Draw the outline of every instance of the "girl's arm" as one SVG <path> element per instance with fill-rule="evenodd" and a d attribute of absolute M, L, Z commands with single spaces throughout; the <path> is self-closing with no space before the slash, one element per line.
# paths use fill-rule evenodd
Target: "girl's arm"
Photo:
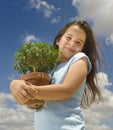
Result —
<path fill-rule="evenodd" d="M 69 98 L 74 95 L 74 94 L 77 90 L 86 76 L 87 74 L 87 62 L 85 58 L 81 58 L 81 59 L 73 63 L 70 67 L 65 78 L 63 83 L 61 84 L 56 84 L 41 86 L 33 86 L 32 84 L 32 87 L 30 86 L 25 89 L 26 91 L 32 95 L 35 99 L 46 100 L 65 100 Z"/>

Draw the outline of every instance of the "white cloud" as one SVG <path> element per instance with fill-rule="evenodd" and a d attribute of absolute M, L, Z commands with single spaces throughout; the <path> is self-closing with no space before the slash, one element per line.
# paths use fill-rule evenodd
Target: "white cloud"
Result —
<path fill-rule="evenodd" d="M 19 129 L 26 130 L 33 130 L 33 123 L 34 125 L 33 119 L 33 115 L 34 111 L 26 108 L 27 107 L 21 106 L 16 104 L 11 94 L 4 93 L 0 93 L 0 129 L 3 130 L 7 130 L 8 127 L 8 130 L 21 130 Z M 98 82 L 101 87 L 102 93 L 104 100 L 104 102 L 98 105 L 94 104 L 89 108 L 85 110 L 84 111 L 86 123 L 86 129 L 89 130 L 112 130 L 113 127 L 113 125 L 111 129 L 110 126 L 106 124 L 106 120 L 107 122 L 113 115 L 113 93 L 107 89 L 107 86 L 113 85 L 109 81 L 107 74 L 101 72 L 97 74 L 99 83 Z M 112 125 L 112 120 L 111 123 Z"/>
<path fill-rule="evenodd" d="M 60 21 L 60 17 L 55 17 L 57 18 L 52 18 L 51 21 L 51 23 L 54 23 L 52 24 L 57 23 Z"/>
<path fill-rule="evenodd" d="M 113 32 L 106 40 L 106 43 L 109 47 L 109 45 L 113 45 Z"/>
<path fill-rule="evenodd" d="M 108 75 L 102 72 L 100 72 L 97 74 L 98 80 L 99 87 L 100 85 L 102 89 L 103 87 L 104 89 L 104 87 L 112 85 L 112 84 L 113 83 L 109 82 Z"/>
<path fill-rule="evenodd" d="M 97 74 L 98 78 L 98 83 L 101 88 L 102 93 L 104 101 L 104 102 L 101 103 L 97 105 L 98 104 L 93 104 L 89 109 L 85 110 L 84 109 L 86 124 L 86 129 L 89 130 L 113 130 L 105 123 L 112 115 L 113 117 L 113 93 L 107 89 L 107 85 L 108 86 L 112 85 L 112 83 L 110 83 L 108 77 L 105 73 L 101 72 Z"/>
<path fill-rule="evenodd" d="M 28 34 L 27 34 L 24 39 L 23 42 L 26 43 L 34 41 L 38 40 L 37 39 L 34 35 L 30 34 L 32 35 Z"/>
<path fill-rule="evenodd" d="M 111 35 L 111 34 L 113 31 L 113 16 L 112 12 L 113 4 L 113 0 L 98 0 L 100 1 L 96 0 L 72 0 L 72 5 L 76 7 L 78 11 L 79 17 L 82 18 L 87 19 L 91 21 L 95 31 L 98 35 L 103 35 L 107 36 Z"/>
<path fill-rule="evenodd" d="M 42 0 L 29 0 L 29 3 L 31 7 L 36 9 L 37 10 L 41 10 L 43 13 L 45 17 L 50 18 L 54 11 L 55 12 L 59 10 L 61 9 L 59 8 L 55 8 L 55 6 L 54 5 L 50 5 L 46 2 L 48 1 Z"/>
<path fill-rule="evenodd" d="M 86 128 L 86 130 L 112 130 L 108 127 L 110 126 L 102 125 L 96 125 L 96 128 L 95 125 L 88 124 Z M 95 117 L 95 116 L 94 115 L 94 117 Z"/>
<path fill-rule="evenodd" d="M 33 111 L 30 111 L 32 110 L 26 108 L 26 107 L 18 105 L 15 103 L 11 95 L 12 94 L 0 93 L 0 130 L 21 130 L 19 129 L 26 130 L 33 130 Z"/>

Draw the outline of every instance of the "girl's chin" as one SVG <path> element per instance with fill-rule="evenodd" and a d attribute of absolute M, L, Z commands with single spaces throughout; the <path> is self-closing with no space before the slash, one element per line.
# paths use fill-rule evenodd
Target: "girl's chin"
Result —
<path fill-rule="evenodd" d="M 60 57 L 60 63 L 68 61 L 72 56 L 68 57 Z"/>
<path fill-rule="evenodd" d="M 68 53 L 64 55 L 61 53 L 60 52 L 59 57 L 60 61 L 66 61 L 70 59 L 74 54 L 70 54 Z"/>

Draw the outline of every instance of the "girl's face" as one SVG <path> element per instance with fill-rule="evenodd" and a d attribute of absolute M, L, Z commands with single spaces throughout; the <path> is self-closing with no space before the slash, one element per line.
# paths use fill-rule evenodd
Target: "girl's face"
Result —
<path fill-rule="evenodd" d="M 61 61 L 66 61 L 68 60 L 75 54 L 82 51 L 83 48 L 86 40 L 86 34 L 83 30 L 78 27 L 80 26 L 75 25 L 71 25 L 73 26 L 70 26 L 67 30 L 62 36 L 58 42 L 56 43 L 59 47 L 60 56 L 59 54 L 59 56 Z"/>

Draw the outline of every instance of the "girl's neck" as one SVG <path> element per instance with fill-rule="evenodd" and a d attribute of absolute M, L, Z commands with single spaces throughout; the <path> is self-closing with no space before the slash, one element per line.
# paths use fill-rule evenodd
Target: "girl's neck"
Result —
<path fill-rule="evenodd" d="M 69 60 L 70 59 L 65 58 L 62 54 L 59 54 L 59 64 L 60 64 Z"/>

